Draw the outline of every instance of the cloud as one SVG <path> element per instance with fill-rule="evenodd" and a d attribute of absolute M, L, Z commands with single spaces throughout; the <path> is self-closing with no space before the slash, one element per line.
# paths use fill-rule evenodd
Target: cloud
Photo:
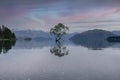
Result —
<path fill-rule="evenodd" d="M 60 22 L 64 23 L 69 25 L 69 24 L 73 23 L 75 24 L 79 23 L 83 22 L 82 23 L 103 22 L 118 22 L 120 17 L 120 8 L 119 10 L 120 4 L 120 0 L 8 0 L 1 0 L 0 5 L 0 24 L 14 25 L 19 28 L 24 28 L 20 26 L 22 26 L 26 27 L 25 29 L 31 28 L 29 29 L 35 29 L 33 28 L 35 25 L 36 29 L 40 29 L 44 28 L 45 29 Z M 71 26 L 74 27 L 74 25 Z M 39 26 L 40 25 L 42 26 Z M 30 26 L 32 27 L 29 27 Z"/>
<path fill-rule="evenodd" d="M 0 2 L 0 16 L 2 20 L 9 20 L 10 18 L 13 19 L 17 17 L 18 18 L 25 14 L 30 10 L 32 9 L 41 8 L 48 7 L 50 5 L 55 3 L 57 1 L 55 0 L 13 0 L 7 1 L 9 0 L 4 0 Z"/>

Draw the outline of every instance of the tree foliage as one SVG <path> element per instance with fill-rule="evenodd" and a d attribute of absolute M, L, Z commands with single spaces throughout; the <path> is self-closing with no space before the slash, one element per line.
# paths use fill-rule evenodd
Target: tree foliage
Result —
<path fill-rule="evenodd" d="M 9 29 L 3 25 L 1 26 L 0 27 L 0 39 L 3 40 L 15 40 L 16 38 L 15 34 Z"/>
<path fill-rule="evenodd" d="M 50 29 L 50 33 L 54 35 L 55 36 L 55 40 L 58 41 L 60 40 L 62 36 L 66 34 L 66 31 L 70 30 L 69 29 L 69 28 L 61 23 L 58 23 L 58 24 L 54 26 L 55 27 Z"/>

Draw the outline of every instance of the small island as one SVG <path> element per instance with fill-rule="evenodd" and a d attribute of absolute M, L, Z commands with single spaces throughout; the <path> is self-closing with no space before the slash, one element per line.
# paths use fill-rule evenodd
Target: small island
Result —
<path fill-rule="evenodd" d="M 9 29 L 3 25 L 1 26 L 0 27 L 0 41 L 10 40 L 11 41 L 15 41 L 16 39 L 16 37 L 14 33 Z"/>
<path fill-rule="evenodd" d="M 109 36 L 106 40 L 110 42 L 120 42 L 120 36 L 111 36 L 110 38 Z"/>

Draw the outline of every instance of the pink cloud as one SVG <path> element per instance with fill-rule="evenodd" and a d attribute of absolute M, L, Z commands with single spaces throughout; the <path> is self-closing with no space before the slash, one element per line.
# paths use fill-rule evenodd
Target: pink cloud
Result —
<path fill-rule="evenodd" d="M 110 9 L 104 12 L 101 16 L 104 17 L 108 17 L 112 16 L 116 14 L 120 14 L 120 8 L 113 8 L 115 9 Z"/>
<path fill-rule="evenodd" d="M 0 10 L 0 14 L 1 20 L 7 21 L 12 20 L 18 18 L 19 18 L 24 15 L 27 9 L 23 8 L 19 6 L 17 6 L 13 8 L 11 7 L 6 9 L 2 9 Z"/>

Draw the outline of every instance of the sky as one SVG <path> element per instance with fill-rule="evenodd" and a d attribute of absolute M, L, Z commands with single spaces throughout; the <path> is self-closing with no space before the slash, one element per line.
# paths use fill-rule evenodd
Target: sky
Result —
<path fill-rule="evenodd" d="M 50 31 L 48 30 L 56 25 L 56 24 L 61 23 L 62 23 L 70 28 L 70 32 L 78 32 L 85 31 L 91 29 L 96 29 L 113 30 L 120 30 L 120 0 L 0 0 L 0 25 L 4 25 L 12 29 L 17 30 L 39 30 Z"/>

